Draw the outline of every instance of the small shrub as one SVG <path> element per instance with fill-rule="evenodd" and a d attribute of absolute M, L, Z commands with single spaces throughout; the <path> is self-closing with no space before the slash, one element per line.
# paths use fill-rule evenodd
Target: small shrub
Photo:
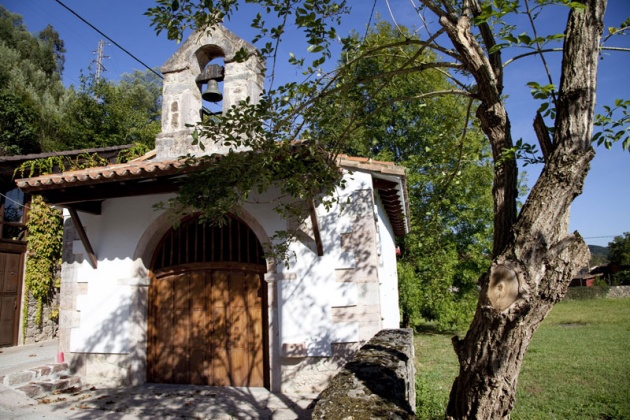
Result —
<path fill-rule="evenodd" d="M 619 286 L 630 285 L 630 271 L 620 271 L 616 273 L 611 275 L 611 285 L 615 286 Z"/>

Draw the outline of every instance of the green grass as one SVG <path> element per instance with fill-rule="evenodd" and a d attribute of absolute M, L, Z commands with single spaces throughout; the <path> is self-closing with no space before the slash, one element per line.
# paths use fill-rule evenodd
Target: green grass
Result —
<path fill-rule="evenodd" d="M 512 413 L 513 419 L 630 419 L 630 299 L 594 299 L 589 300 L 562 302 L 557 304 L 535 334 L 527 354 L 520 374 L 515 407 Z M 458 370 L 457 361 L 451 346 L 451 334 L 439 334 L 423 332 L 416 335 L 416 363 L 419 418 L 442 418 L 450 389 Z"/>

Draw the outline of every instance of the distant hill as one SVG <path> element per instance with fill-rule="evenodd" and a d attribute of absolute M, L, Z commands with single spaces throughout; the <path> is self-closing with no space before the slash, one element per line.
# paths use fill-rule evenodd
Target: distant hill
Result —
<path fill-rule="evenodd" d="M 608 264 L 609 249 L 606 247 L 594 245 L 588 245 L 591 252 L 591 256 L 590 265 L 591 267 L 596 266 L 604 265 Z"/>

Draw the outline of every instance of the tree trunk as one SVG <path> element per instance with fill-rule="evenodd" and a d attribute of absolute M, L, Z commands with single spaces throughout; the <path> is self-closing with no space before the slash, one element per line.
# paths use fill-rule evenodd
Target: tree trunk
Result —
<path fill-rule="evenodd" d="M 495 257 L 490 271 L 480 279 L 480 297 L 475 316 L 466 337 L 461 341 L 456 337 L 452 340 L 460 363 L 460 372 L 453 385 L 447 410 L 447 418 L 460 419 L 474 418 L 483 419 L 508 418 L 513 407 L 517 381 L 524 355 L 535 331 L 554 305 L 563 297 L 573 275 L 589 260 L 589 250 L 579 234 L 567 235 L 570 204 L 581 191 L 594 152 L 590 145 L 592 131 L 599 46 L 606 0 L 585 0 L 586 10 L 570 12 L 566 34 L 552 150 L 541 175 L 531 192 L 524 207 L 509 232 L 503 231 L 498 233 L 504 246 L 494 249 Z M 498 140 L 491 135 L 493 130 L 482 117 L 481 124 L 492 143 Z M 499 139 L 510 138 L 505 132 Z M 479 85 L 480 91 L 488 86 Z M 505 229 L 505 225 L 494 228 Z M 509 130 L 509 123 L 504 125 Z"/>

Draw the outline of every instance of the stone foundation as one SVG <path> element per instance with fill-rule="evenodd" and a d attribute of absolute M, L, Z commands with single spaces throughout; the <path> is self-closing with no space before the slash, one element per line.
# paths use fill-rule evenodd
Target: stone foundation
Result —
<path fill-rule="evenodd" d="M 336 343 L 332 345 L 332 357 L 324 357 L 282 358 L 280 364 L 281 372 L 281 392 L 288 394 L 315 394 L 319 393 L 326 388 L 330 381 L 351 358 L 359 348 L 359 343 Z"/>

